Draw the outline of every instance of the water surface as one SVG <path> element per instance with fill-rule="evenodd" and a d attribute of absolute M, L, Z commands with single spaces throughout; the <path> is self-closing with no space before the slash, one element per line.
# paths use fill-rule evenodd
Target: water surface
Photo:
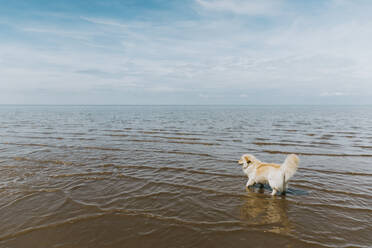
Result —
<path fill-rule="evenodd" d="M 0 247 L 214 247 L 372 247 L 372 107 L 276 106 L 261 107 L 243 106 L 11 106 L 1 105 L 0 110 Z M 246 178 L 237 162 L 242 153 L 251 153 L 265 162 L 282 162 L 288 153 L 297 153 L 301 158 L 300 168 L 291 181 L 287 196 L 270 197 L 270 188 L 245 190 Z"/>

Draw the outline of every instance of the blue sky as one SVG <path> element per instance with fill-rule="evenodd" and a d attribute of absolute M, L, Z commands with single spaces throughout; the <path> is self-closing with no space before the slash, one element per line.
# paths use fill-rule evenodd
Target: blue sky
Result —
<path fill-rule="evenodd" d="M 0 104 L 372 104 L 372 20 L 372 1 L 321 0 L 305 1 L 273 0 L 186 0 L 182 1 L 146 0 L 93 0 L 89 1 L 77 0 L 52 1 L 46 0 L 0 0 Z"/>

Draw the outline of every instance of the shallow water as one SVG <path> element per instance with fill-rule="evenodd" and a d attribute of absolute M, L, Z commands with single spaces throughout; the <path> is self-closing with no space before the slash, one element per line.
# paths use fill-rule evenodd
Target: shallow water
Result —
<path fill-rule="evenodd" d="M 241 106 L 11 106 L 1 105 L 0 110 L 0 247 L 275 247 L 372 247 L 372 107 L 276 106 L 261 107 Z M 251 153 L 265 162 L 282 162 L 288 153 L 298 153 L 301 159 L 300 168 L 290 182 L 288 195 L 271 197 L 269 187 L 245 190 L 246 178 L 237 162 L 242 153 Z"/>

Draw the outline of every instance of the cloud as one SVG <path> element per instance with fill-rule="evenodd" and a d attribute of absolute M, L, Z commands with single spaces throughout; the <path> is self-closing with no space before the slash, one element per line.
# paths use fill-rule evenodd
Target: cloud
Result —
<path fill-rule="evenodd" d="M 94 18 L 82 16 L 81 15 L 80 19 L 94 24 L 104 25 L 120 27 L 121 28 L 127 28 L 128 26 L 128 25 L 118 22 L 114 20 L 98 18 Z"/>
<path fill-rule="evenodd" d="M 67 88 L 72 92 L 112 92 L 123 94 L 130 92 L 132 96 L 145 95 L 148 102 L 160 95 L 165 99 L 190 99 L 190 103 L 197 103 L 198 99 L 210 100 L 219 98 L 223 104 L 239 99 L 245 102 L 258 99 L 260 95 L 273 101 L 294 95 L 300 95 L 307 99 L 329 99 L 333 96 L 343 97 L 371 95 L 372 65 L 372 47 L 369 41 L 372 40 L 372 21 L 367 17 L 372 5 L 345 4 L 340 1 L 327 1 L 321 8 L 315 5 L 299 8 L 287 1 L 250 1 L 194 0 L 189 7 L 198 10 L 190 16 L 181 11 L 177 17 L 164 15 L 162 20 L 135 16 L 130 18 L 79 13 L 74 16 L 63 18 L 74 25 L 68 25 L 52 19 L 48 21 L 18 22 L 10 27 L 15 32 L 7 35 L 5 31 L 0 34 L 0 73 L 2 77 L 0 89 L 12 91 L 39 89 L 49 90 L 52 95 Z M 308 12 L 318 10 L 316 18 Z M 353 15 L 349 15 L 349 9 L 353 9 Z M 161 13 L 147 12 L 155 16 Z M 291 13 L 287 15 L 288 5 Z"/>
<path fill-rule="evenodd" d="M 109 72 L 97 69 L 84 69 L 75 71 L 77 73 L 87 75 L 95 76 L 105 78 L 119 78 L 123 76 L 123 74 L 121 73 Z"/>
<path fill-rule="evenodd" d="M 252 0 L 248 1 L 242 0 L 195 0 L 199 5 L 208 10 L 214 11 L 225 12 L 230 12 L 235 14 L 244 15 L 260 16 L 275 15 L 279 12 L 282 2 L 281 0 Z"/>
<path fill-rule="evenodd" d="M 325 97 L 340 96 L 344 96 L 349 95 L 348 93 L 340 92 L 322 92 L 320 95 L 320 96 Z"/>
<path fill-rule="evenodd" d="M 169 93 L 182 92 L 186 92 L 191 91 L 190 89 L 178 88 L 167 86 L 163 86 L 159 85 L 159 86 L 150 87 L 148 88 L 147 86 L 145 90 L 147 91 L 161 93 L 165 93 L 163 92 Z"/>

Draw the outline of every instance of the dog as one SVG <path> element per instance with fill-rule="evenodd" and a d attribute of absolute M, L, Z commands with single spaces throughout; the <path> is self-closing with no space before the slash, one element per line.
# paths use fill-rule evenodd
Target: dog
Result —
<path fill-rule="evenodd" d="M 276 195 L 277 192 L 282 192 L 280 193 L 285 194 L 287 187 L 288 182 L 290 178 L 294 175 L 297 170 L 299 162 L 299 159 L 297 155 L 293 154 L 288 155 L 283 164 L 264 163 L 259 160 L 254 156 L 249 154 L 244 154 L 238 162 L 240 164 L 242 164 L 243 171 L 248 177 L 248 181 L 245 187 L 249 187 L 257 183 L 265 184 L 268 183 L 272 189 L 271 195 Z"/>

